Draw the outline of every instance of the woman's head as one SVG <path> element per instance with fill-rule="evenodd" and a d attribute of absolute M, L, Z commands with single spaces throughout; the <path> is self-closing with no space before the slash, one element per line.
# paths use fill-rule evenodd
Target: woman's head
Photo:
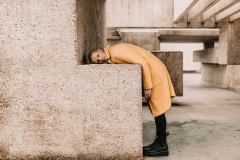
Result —
<path fill-rule="evenodd" d="M 103 49 L 98 49 L 96 50 L 90 51 L 88 56 L 90 63 L 98 64 L 102 64 L 106 62 L 107 62 L 108 58 L 106 54 Z"/>

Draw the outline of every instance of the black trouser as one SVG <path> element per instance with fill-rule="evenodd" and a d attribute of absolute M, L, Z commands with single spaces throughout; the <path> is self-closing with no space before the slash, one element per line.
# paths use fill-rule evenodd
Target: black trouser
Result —
<path fill-rule="evenodd" d="M 161 143 L 166 143 L 166 119 L 165 114 L 162 114 L 162 115 L 155 117 L 156 131 L 157 136 L 157 140 Z"/>

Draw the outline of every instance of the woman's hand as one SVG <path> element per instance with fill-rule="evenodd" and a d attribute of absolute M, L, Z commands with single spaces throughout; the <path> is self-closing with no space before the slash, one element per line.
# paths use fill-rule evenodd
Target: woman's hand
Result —
<path fill-rule="evenodd" d="M 144 95 L 146 100 L 149 100 L 151 96 L 151 89 L 144 89 Z"/>

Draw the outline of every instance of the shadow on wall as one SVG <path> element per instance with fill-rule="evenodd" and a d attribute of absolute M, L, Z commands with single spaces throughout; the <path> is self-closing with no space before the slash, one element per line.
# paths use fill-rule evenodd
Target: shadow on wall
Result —
<path fill-rule="evenodd" d="M 77 63 L 80 64 L 88 64 L 89 62 L 87 56 L 89 51 L 94 50 L 92 49 L 100 48 L 104 47 L 105 43 L 105 0 L 93 0 L 89 1 L 81 0 L 77 0 L 76 10 L 77 14 L 77 45 L 76 49 L 77 55 Z"/>

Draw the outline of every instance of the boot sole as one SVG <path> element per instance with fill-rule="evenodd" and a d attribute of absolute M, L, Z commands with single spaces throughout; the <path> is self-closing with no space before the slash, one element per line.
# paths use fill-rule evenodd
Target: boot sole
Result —
<path fill-rule="evenodd" d="M 143 156 L 154 157 L 165 156 L 169 156 L 169 152 L 167 151 L 162 151 L 158 152 L 152 152 L 148 153 L 150 152 L 147 153 L 143 153 Z"/>

